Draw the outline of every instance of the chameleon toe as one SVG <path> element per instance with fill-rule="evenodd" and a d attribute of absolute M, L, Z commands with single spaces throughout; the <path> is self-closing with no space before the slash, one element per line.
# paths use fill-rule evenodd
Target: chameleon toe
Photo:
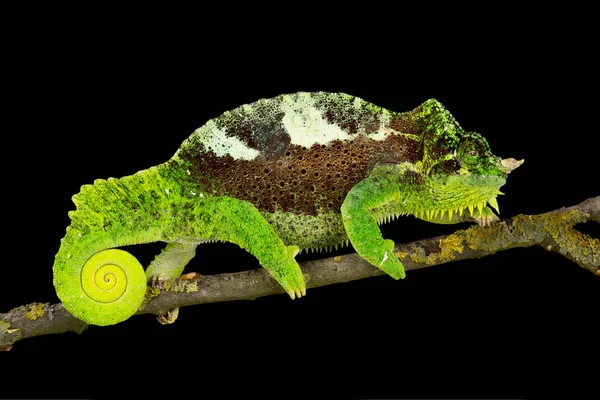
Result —
<path fill-rule="evenodd" d="M 164 314 L 156 317 L 159 323 L 163 324 L 161 325 L 166 325 L 174 323 L 177 320 L 179 312 L 179 307 L 169 310 Z"/>

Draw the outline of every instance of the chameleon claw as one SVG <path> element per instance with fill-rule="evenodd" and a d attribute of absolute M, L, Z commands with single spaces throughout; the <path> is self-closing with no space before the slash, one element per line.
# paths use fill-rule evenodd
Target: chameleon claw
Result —
<path fill-rule="evenodd" d="M 288 294 L 292 300 L 299 298 L 306 294 L 304 277 L 300 268 L 294 258 L 299 253 L 300 249 L 299 246 L 294 245 L 290 245 L 286 247 L 288 259 L 284 261 L 280 268 L 282 268 L 283 272 L 278 280 L 281 285 Z"/>
<path fill-rule="evenodd" d="M 163 276 L 159 274 L 160 275 L 155 275 L 150 278 L 150 283 L 149 281 L 150 286 L 155 288 L 162 289 L 164 288 L 164 282 L 165 280 Z"/>
<path fill-rule="evenodd" d="M 475 218 L 475 220 L 478 225 L 485 227 L 493 225 L 492 224 L 492 222 L 499 220 L 499 218 L 494 216 L 481 216 L 483 217 Z"/>
<path fill-rule="evenodd" d="M 300 289 L 291 289 L 287 291 L 288 294 L 292 300 L 295 300 L 296 298 L 300 298 L 306 295 L 306 289 L 304 288 Z"/>
<path fill-rule="evenodd" d="M 167 311 L 167 313 L 156 317 L 156 318 L 160 324 L 165 325 L 171 324 L 177 320 L 179 311 L 179 307 L 175 308 Z"/>

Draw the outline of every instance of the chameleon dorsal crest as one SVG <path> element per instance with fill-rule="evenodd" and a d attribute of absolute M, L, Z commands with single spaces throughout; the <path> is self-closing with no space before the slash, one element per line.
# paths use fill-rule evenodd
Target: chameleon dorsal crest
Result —
<path fill-rule="evenodd" d="M 115 324 L 128 318 L 141 306 L 148 282 L 180 276 L 185 266 L 196 254 L 196 246 L 209 241 L 230 241 L 251 252 L 292 298 L 305 296 L 306 288 L 302 273 L 294 258 L 300 250 L 328 250 L 351 243 L 360 256 L 398 280 L 406 275 L 401 263 L 393 254 L 394 242 L 382 238 L 378 225 L 403 215 L 411 215 L 435 223 L 453 223 L 470 220 L 486 224 L 498 218 L 488 206 L 498 210 L 496 197 L 508 174 L 523 162 L 494 156 L 486 140 L 479 133 L 465 131 L 439 102 L 432 99 L 407 112 L 394 112 L 353 96 L 340 93 L 300 92 L 257 101 L 237 108 L 208 121 L 183 142 L 172 158 L 161 164 L 119 179 L 98 180 L 92 185 L 84 185 L 73 199 L 77 209 L 70 212 L 71 222 L 55 259 L 54 282 L 58 295 L 72 314 L 89 323 L 99 325 Z M 117 247 L 157 241 L 167 242 L 167 246 L 145 270 L 137 260 Z"/>

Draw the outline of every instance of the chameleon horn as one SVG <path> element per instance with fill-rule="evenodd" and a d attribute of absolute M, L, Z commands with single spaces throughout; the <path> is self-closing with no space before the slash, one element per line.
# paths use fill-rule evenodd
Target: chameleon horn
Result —
<path fill-rule="evenodd" d="M 70 312 L 72 303 L 77 303 L 72 310 L 76 310 L 75 316 L 88 323 L 101 326 L 115 324 L 127 319 L 137 311 L 142 303 L 146 292 L 146 278 L 144 270 L 136 258 L 128 252 L 117 249 L 109 249 L 94 254 L 86 261 L 81 271 L 81 291 L 80 296 L 70 296 L 71 302 L 65 302 L 65 306 Z"/>
<path fill-rule="evenodd" d="M 506 158 L 508 159 L 503 159 L 501 160 L 501 164 L 504 169 L 506 173 L 509 173 L 520 166 L 524 161 L 524 159 L 520 160 L 517 160 L 513 158 Z"/>

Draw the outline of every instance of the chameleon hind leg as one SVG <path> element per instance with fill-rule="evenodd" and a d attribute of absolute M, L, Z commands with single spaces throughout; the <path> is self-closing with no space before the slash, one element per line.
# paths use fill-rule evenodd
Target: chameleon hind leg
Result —
<path fill-rule="evenodd" d="M 380 175 L 372 175 L 357 183 L 348 193 L 341 207 L 342 219 L 348 237 L 356 252 L 363 258 L 395 279 L 403 279 L 405 275 L 404 267 L 393 252 L 394 242 L 388 239 L 384 239 L 375 219 L 370 210 L 384 205 L 396 199 L 399 191 L 399 186 L 396 182 L 394 176 L 382 174 Z"/>
<path fill-rule="evenodd" d="M 155 257 L 146 270 L 147 281 L 153 286 L 159 286 L 162 280 L 173 279 L 180 277 L 185 267 L 191 259 L 195 256 L 197 244 L 193 244 L 172 242 L 167 244 L 161 253 Z M 157 320 L 162 324 L 171 324 L 178 318 L 179 308 L 175 308 L 168 311 L 164 314 L 157 317 Z"/>
<path fill-rule="evenodd" d="M 225 196 L 199 198 L 194 203 L 190 214 L 186 213 L 186 221 L 180 224 L 186 228 L 185 236 L 193 240 L 200 242 L 207 239 L 225 241 L 236 244 L 256 257 L 258 261 L 284 289 L 292 299 L 306 295 L 306 287 L 302 272 L 294 257 L 299 251 L 299 246 L 286 246 L 274 229 L 254 205 L 249 202 Z M 181 231 L 178 227 L 174 226 L 173 232 Z M 222 262 L 227 262 L 227 256 L 223 255 Z"/>

